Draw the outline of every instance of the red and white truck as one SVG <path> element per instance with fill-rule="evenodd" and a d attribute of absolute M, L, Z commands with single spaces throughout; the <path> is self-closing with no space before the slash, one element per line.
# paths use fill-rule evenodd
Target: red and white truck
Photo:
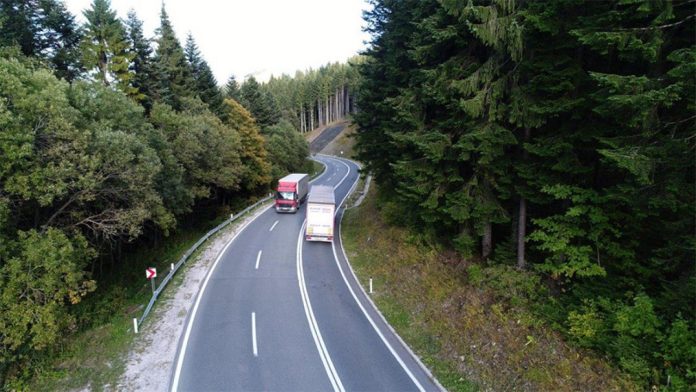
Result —
<path fill-rule="evenodd" d="M 275 199 L 275 208 L 277 212 L 290 212 L 294 213 L 299 209 L 301 204 L 307 198 L 309 183 L 309 178 L 308 174 L 300 173 L 293 173 L 284 177 L 279 180 Z"/>
<path fill-rule="evenodd" d="M 332 186 L 318 185 L 313 185 L 310 191 L 307 203 L 305 239 L 309 241 L 319 241 L 332 242 L 334 234 L 334 224 L 335 202 L 334 190 Z"/>

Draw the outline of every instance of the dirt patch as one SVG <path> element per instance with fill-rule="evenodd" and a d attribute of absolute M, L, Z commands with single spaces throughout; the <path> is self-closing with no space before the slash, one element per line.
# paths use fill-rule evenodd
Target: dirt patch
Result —
<path fill-rule="evenodd" d="M 164 295 L 159 301 L 154 311 L 141 327 L 140 333 L 135 339 L 127 360 L 125 372 L 117 384 L 116 390 L 139 391 L 167 391 L 180 337 L 183 331 L 186 318 L 201 284 L 212 264 L 225 246 L 245 224 L 266 210 L 266 206 L 262 206 L 249 215 L 225 229 L 208 242 L 195 259 L 184 268 L 166 290 Z"/>

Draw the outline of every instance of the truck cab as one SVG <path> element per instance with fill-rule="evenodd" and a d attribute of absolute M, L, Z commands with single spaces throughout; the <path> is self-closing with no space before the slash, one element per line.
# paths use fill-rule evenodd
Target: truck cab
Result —
<path fill-rule="evenodd" d="M 291 174 L 279 180 L 275 198 L 275 208 L 277 212 L 289 212 L 294 213 L 299 209 L 301 204 L 307 196 L 308 184 L 308 180 L 309 178 L 307 174 L 295 173 L 296 174 Z"/>

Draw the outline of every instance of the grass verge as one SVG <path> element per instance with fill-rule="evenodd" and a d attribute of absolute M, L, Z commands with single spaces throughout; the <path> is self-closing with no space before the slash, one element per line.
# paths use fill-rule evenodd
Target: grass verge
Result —
<path fill-rule="evenodd" d="M 404 229 L 387 225 L 376 205 L 375 187 L 372 187 L 365 201 L 358 207 L 347 211 L 342 228 L 343 240 L 350 260 L 361 282 L 373 279 L 373 300 L 390 323 L 430 369 L 443 386 L 451 391 L 497 390 L 562 391 L 592 390 L 613 391 L 637 390 L 636 386 L 601 359 L 566 345 L 559 335 L 537 318 L 521 298 L 533 298 L 533 277 L 504 266 L 489 269 L 463 262 L 453 253 L 426 244 L 416 235 Z"/>

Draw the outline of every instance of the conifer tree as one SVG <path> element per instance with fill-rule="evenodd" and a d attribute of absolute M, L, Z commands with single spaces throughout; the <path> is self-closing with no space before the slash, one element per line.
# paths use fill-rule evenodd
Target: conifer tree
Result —
<path fill-rule="evenodd" d="M 164 6 L 161 8 L 160 21 L 160 26 L 157 30 L 157 47 L 154 58 L 154 66 L 157 84 L 155 94 L 155 99 L 167 104 L 178 110 L 182 110 L 183 106 L 181 98 L 196 95 L 193 93 L 195 83 L 192 77 L 191 69 L 187 62 L 183 49 L 176 36 Z"/>
<path fill-rule="evenodd" d="M 87 22 L 82 46 L 83 62 L 88 69 L 96 71 L 96 79 L 108 86 L 113 83 L 120 89 L 129 95 L 133 93 L 133 88 L 129 85 L 132 75 L 129 71 L 129 64 L 134 55 L 128 51 L 128 43 L 124 26 L 118 18 L 115 11 L 111 9 L 110 0 L 93 0 L 91 7 L 83 12 Z"/>
<path fill-rule="evenodd" d="M 129 69 L 133 76 L 131 80 L 131 85 L 135 90 L 132 96 L 137 100 L 149 111 L 152 107 L 152 99 L 155 88 L 154 79 L 155 75 L 153 61 L 152 57 L 153 53 L 150 40 L 144 36 L 143 29 L 143 22 L 139 20 L 134 10 L 131 9 L 128 14 L 126 22 L 130 52 L 133 57 L 129 67 Z"/>
<path fill-rule="evenodd" d="M 187 37 L 185 48 L 185 54 L 188 62 L 191 68 L 193 78 L 195 83 L 196 93 L 202 101 L 208 104 L 212 112 L 223 120 L 227 112 L 224 107 L 224 98 L 215 78 L 208 64 L 202 56 L 194 39 L 190 32 Z"/>
<path fill-rule="evenodd" d="M 262 129 L 275 123 L 277 119 L 272 107 L 268 107 L 271 103 L 262 90 L 260 85 L 254 77 L 250 76 L 243 84 L 240 90 L 241 96 L 240 102 L 252 115 L 255 119 L 257 123 Z"/>
<path fill-rule="evenodd" d="M 366 21 L 374 38 L 361 69 L 363 80 L 357 118 L 359 155 L 382 185 L 383 197 L 400 221 L 450 242 L 466 257 L 482 256 L 494 262 L 513 264 L 539 273 L 560 297 L 555 310 L 570 328 L 564 331 L 574 340 L 603 351 L 627 372 L 643 380 L 645 388 L 670 382 L 678 389 L 696 385 L 692 360 L 668 341 L 689 345 L 693 340 L 694 325 L 683 322 L 696 316 L 689 302 L 696 287 L 693 259 L 694 241 L 693 203 L 695 178 L 693 169 L 695 80 L 693 2 L 662 2 L 510 1 L 375 1 Z M 322 103 L 318 102 L 319 119 L 324 118 Z"/>
<path fill-rule="evenodd" d="M 240 88 L 238 83 L 234 75 L 231 75 L 227 82 L 225 86 L 225 97 L 240 102 L 241 96 Z"/>
<path fill-rule="evenodd" d="M 73 15 L 67 10 L 62 2 L 54 0 L 0 0 L 0 46 L 17 45 L 25 56 L 35 56 L 45 60 L 51 67 L 58 77 L 71 81 L 77 77 L 82 71 L 79 48 L 82 37 L 81 29 L 77 24 Z"/>

